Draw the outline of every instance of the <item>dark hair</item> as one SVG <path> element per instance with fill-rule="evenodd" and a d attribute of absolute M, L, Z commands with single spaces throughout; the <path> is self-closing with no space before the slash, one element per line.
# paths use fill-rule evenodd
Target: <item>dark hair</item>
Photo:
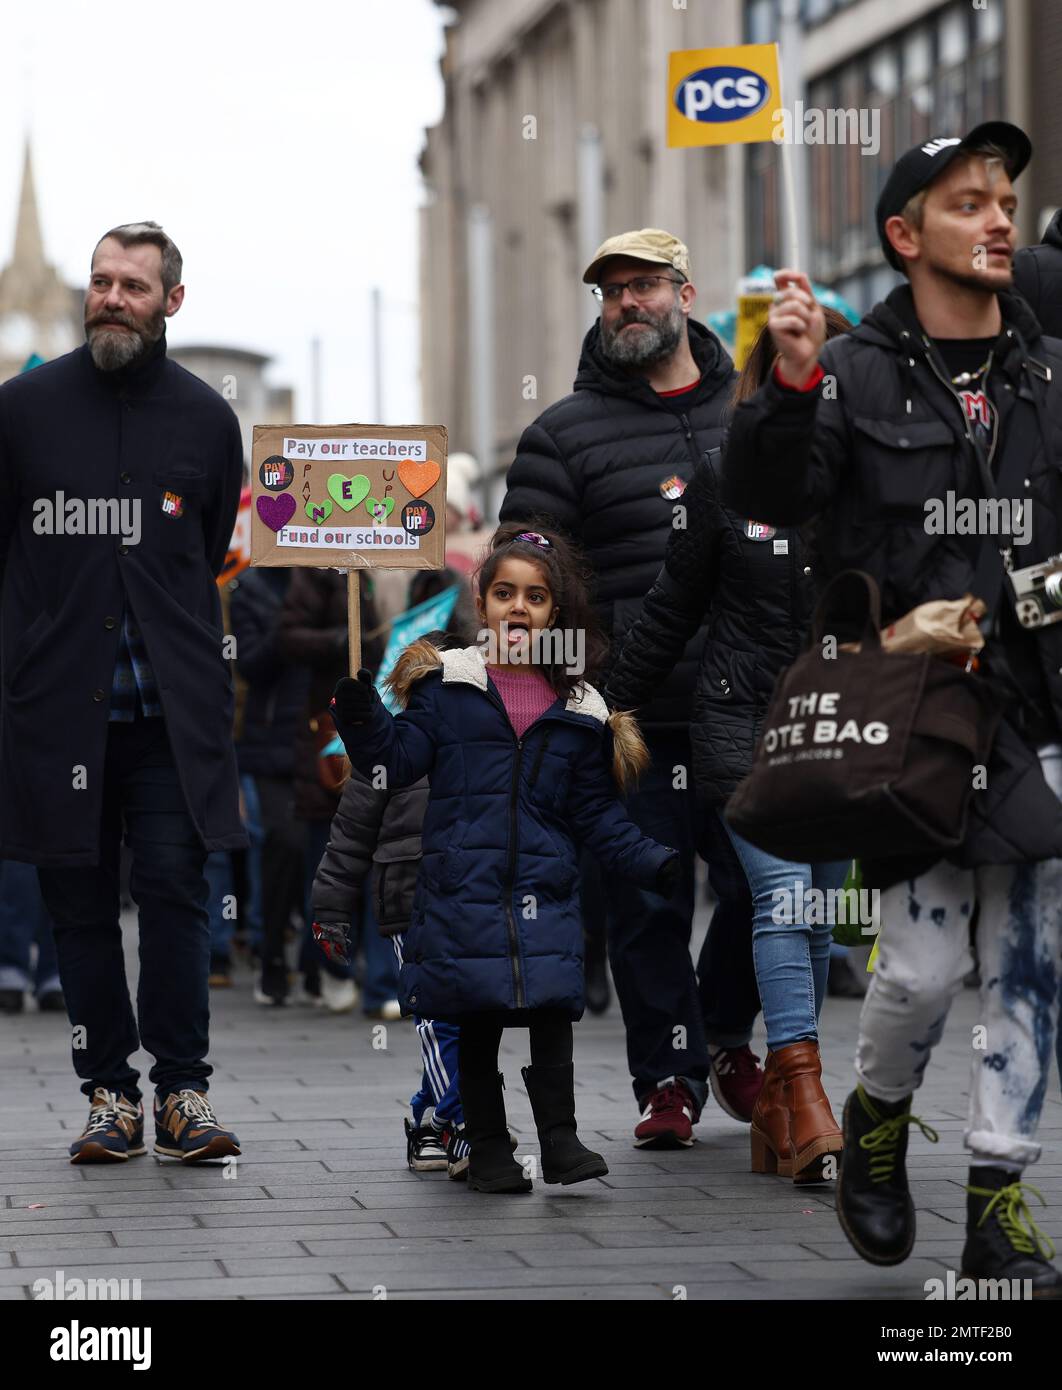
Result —
<path fill-rule="evenodd" d="M 152 221 L 135 223 L 125 224 L 112 228 L 102 236 L 93 251 L 93 260 L 103 240 L 110 238 L 117 240 L 124 248 L 147 244 L 154 245 L 160 250 L 161 266 L 161 278 L 164 295 L 180 283 L 183 270 L 183 260 L 177 247 L 160 225 Z"/>
<path fill-rule="evenodd" d="M 580 551 L 562 535 L 533 520 L 502 523 L 491 538 L 489 552 L 475 573 L 477 592 L 485 605 L 487 593 L 503 560 L 514 558 L 539 566 L 547 581 L 558 613 L 555 628 L 584 633 L 586 670 L 580 675 L 572 674 L 561 664 L 542 665 L 538 669 L 559 696 L 569 697 L 583 679 L 592 684 L 605 664 L 610 648 L 588 594 L 594 573 Z M 522 532 L 534 532 L 549 543 L 545 547 L 528 540 L 517 539 Z"/>
<path fill-rule="evenodd" d="M 769 328 L 765 325 L 758 336 L 741 371 L 731 396 L 730 406 L 735 407 L 753 395 L 767 380 L 777 356 L 777 352 Z M 832 308 L 822 306 L 825 319 L 827 340 L 849 331 L 853 326 L 848 319 Z"/>

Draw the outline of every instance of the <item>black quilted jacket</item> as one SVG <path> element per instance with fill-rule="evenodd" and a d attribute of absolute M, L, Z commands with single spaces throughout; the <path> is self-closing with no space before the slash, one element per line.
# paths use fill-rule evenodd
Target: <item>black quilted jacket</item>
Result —
<path fill-rule="evenodd" d="M 673 527 L 673 512 L 681 486 L 690 480 L 704 451 L 720 443 L 722 414 L 734 381 L 733 363 L 718 341 L 704 326 L 689 321 L 690 349 L 703 375 L 695 391 L 666 401 L 644 379 L 622 374 L 601 354 L 599 325 L 595 324 L 586 335 L 573 392 L 548 408 L 523 433 L 507 477 L 507 493 L 500 511 L 501 520 L 549 520 L 581 545 L 595 573 L 594 596 L 614 657 L 658 574 Z M 704 635 L 694 628 L 684 652 L 678 652 L 673 671 L 639 715 L 642 730 L 687 727 Z"/>
<path fill-rule="evenodd" d="M 1047 228 L 1042 243 L 1019 250 L 1014 259 L 1014 287 L 1030 305 L 1043 332 L 1053 337 L 1062 337 L 1062 209 L 1052 219 Z"/>
<path fill-rule="evenodd" d="M 693 704 L 691 735 L 694 780 L 703 800 L 723 804 L 748 772 L 778 672 L 794 660 L 802 645 L 812 606 L 810 571 L 796 529 L 771 527 L 726 508 L 718 497 L 718 451 L 712 449 L 683 495 L 687 525 L 674 531 L 667 548 L 664 565 L 624 643 L 605 690 L 606 702 L 620 709 L 639 709 L 672 670 L 688 639 L 707 617 L 707 632 Z"/>

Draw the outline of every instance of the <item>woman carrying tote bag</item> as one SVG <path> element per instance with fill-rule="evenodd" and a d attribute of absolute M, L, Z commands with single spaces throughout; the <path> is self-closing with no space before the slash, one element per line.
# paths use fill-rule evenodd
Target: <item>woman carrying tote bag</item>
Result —
<path fill-rule="evenodd" d="M 690 725 L 694 777 L 702 813 L 719 817 L 748 878 L 753 901 L 753 955 L 767 1032 L 768 1054 L 763 1086 L 751 1120 L 752 1172 L 777 1173 L 803 1184 L 835 1176 L 843 1139 L 822 1086 L 817 1021 L 826 989 L 832 928 L 827 909 L 844 883 L 851 862 L 795 863 L 765 853 L 737 835 L 722 816 L 726 801 L 749 769 L 779 671 L 792 663 L 802 648 L 814 601 L 803 545 L 795 529 L 771 527 L 726 509 L 718 497 L 717 451 L 710 452 L 682 495 L 663 567 L 622 647 L 607 684 L 606 699 L 616 709 L 637 709 L 672 668 L 707 612 L 710 624 Z M 771 372 L 775 352 L 766 331 L 756 342 L 735 388 L 733 405 L 755 392 Z M 847 331 L 850 325 L 841 315 L 826 309 L 828 337 Z"/>

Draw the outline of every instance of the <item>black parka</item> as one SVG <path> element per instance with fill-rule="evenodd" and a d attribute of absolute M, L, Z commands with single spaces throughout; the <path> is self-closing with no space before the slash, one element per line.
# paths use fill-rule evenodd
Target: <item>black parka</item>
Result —
<path fill-rule="evenodd" d="M 237 751 L 241 774 L 287 778 L 293 776 L 296 733 L 304 712 L 311 677 L 307 668 L 287 662 L 280 650 L 280 616 L 293 571 L 285 568 L 262 567 L 246 569 L 229 584 L 230 622 L 237 649 L 237 674 L 246 684 L 242 729 Z"/>
<path fill-rule="evenodd" d="M 243 454 L 237 417 L 220 395 L 167 357 L 164 335 L 150 355 L 130 369 L 109 373 L 97 369 L 86 346 L 0 385 L 0 540 L 2 700 L 0 711 L 0 856 L 55 867 L 89 866 L 98 863 L 104 766 L 111 690 L 124 609 L 132 608 L 158 684 L 167 730 L 189 811 L 207 850 L 238 848 L 247 843 L 238 812 L 237 774 L 232 734 L 233 691 L 216 582 L 232 534 L 242 482 Z M 140 537 L 135 545 L 115 534 L 58 534 L 36 501 L 54 502 L 62 498 L 140 503 Z"/>
<path fill-rule="evenodd" d="M 811 565 L 819 585 L 843 569 L 869 571 L 881 588 L 883 624 L 932 599 L 955 599 L 973 590 L 979 537 L 932 533 L 926 528 L 926 500 L 981 497 L 980 476 L 958 398 L 934 370 L 908 285 L 898 287 L 853 330 L 826 343 L 820 359 L 827 379 L 808 393 L 782 388 L 773 378 L 736 409 L 723 451 L 723 497 L 729 505 L 778 525 L 798 525 L 816 517 Z M 989 389 L 1000 410 L 1000 452 L 1017 410 L 1032 412 L 1035 391 L 1043 410 L 1031 429 L 1032 447 L 1024 472 L 1022 496 L 1032 500 L 1030 543 L 1013 547 L 1015 569 L 1062 552 L 1062 342 L 1044 337 L 1023 298 L 1004 292 L 999 296 L 1004 325 L 995 349 L 993 372 L 1002 378 Z M 1020 701 L 1015 693 L 987 770 L 987 789 L 974 793 L 967 842 L 952 858 L 964 864 L 1034 861 L 1062 854 L 1062 807 L 1048 788 L 1017 713 Z M 1042 682 L 1046 714 L 1062 729 L 1062 623 L 1031 634 L 1018 629 L 1005 596 L 1001 601 L 1002 634 L 989 640 L 986 668 L 1001 675 L 992 651 L 1002 651 L 1011 669 L 1030 663 Z"/>
<path fill-rule="evenodd" d="M 689 323 L 689 346 L 702 375 L 698 386 L 671 408 L 644 379 L 623 373 L 606 358 L 600 348 L 600 324 L 594 324 L 585 337 L 573 393 L 546 409 L 523 433 L 507 477 L 507 492 L 500 511 L 501 521 L 548 519 L 580 544 L 594 571 L 593 595 L 615 656 L 660 570 L 680 495 L 670 480 L 688 483 L 703 453 L 721 441 L 721 418 L 735 379 L 733 363 L 714 335 L 692 319 Z M 687 728 L 704 637 L 703 629 L 692 638 L 673 671 L 638 717 L 643 730 Z"/>
<path fill-rule="evenodd" d="M 1027 301 L 1045 334 L 1062 338 L 1062 208 L 1051 219 L 1040 244 L 1019 250 L 1014 257 L 1014 287 Z"/>
<path fill-rule="evenodd" d="M 694 776 L 699 796 L 714 805 L 725 802 L 749 769 L 778 673 L 795 659 L 801 649 L 810 612 L 812 581 L 796 528 L 775 528 L 726 508 L 718 497 L 719 451 L 711 450 L 684 493 L 685 527 L 672 532 L 663 568 L 645 600 L 642 613 L 628 633 L 603 694 L 611 707 L 637 711 L 672 670 L 690 637 L 709 618 L 690 727 Z"/>

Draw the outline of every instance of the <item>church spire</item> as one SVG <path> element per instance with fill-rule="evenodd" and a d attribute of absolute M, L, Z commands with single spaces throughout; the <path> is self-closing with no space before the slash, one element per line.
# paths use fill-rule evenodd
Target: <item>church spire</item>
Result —
<path fill-rule="evenodd" d="M 21 190 L 12 265 L 18 267 L 22 274 L 44 271 L 45 265 L 43 242 L 41 234 L 32 166 L 30 143 L 27 135 L 25 146 Z"/>

